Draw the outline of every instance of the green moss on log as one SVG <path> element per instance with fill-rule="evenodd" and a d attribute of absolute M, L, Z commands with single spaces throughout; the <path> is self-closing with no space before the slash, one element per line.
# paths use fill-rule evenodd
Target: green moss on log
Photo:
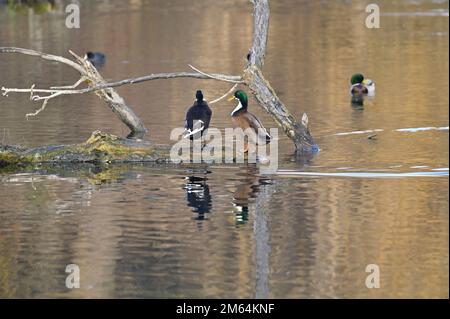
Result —
<path fill-rule="evenodd" d="M 170 162 L 170 147 L 165 145 L 159 145 L 146 141 L 138 141 L 121 138 L 104 132 L 96 131 L 91 136 L 86 142 L 80 144 L 53 146 L 47 146 L 30 149 L 24 149 L 20 147 L 0 145 L 0 166 L 17 165 L 25 165 L 43 163 L 116 163 L 139 162 Z"/>

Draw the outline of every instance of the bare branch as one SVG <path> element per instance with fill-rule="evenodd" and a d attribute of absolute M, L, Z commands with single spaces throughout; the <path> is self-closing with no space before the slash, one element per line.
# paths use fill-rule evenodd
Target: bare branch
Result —
<path fill-rule="evenodd" d="M 72 85 L 68 86 L 60 86 L 50 87 L 50 89 L 62 90 L 65 89 L 74 89 L 78 87 L 80 85 L 85 81 L 88 80 L 85 76 L 82 76 L 79 80 Z"/>
<path fill-rule="evenodd" d="M 217 103 L 224 99 L 228 96 L 237 88 L 238 84 L 235 84 L 229 91 L 219 98 L 214 100 L 208 103 L 211 104 L 209 105 Z"/>
<path fill-rule="evenodd" d="M 115 82 L 107 83 L 100 85 L 77 91 L 73 91 L 77 93 L 70 93 L 73 94 L 80 94 L 87 93 L 102 89 L 108 88 L 112 88 L 121 86 L 129 84 L 135 84 L 153 80 L 165 79 L 182 78 L 210 79 L 212 79 L 226 82 L 237 83 L 243 83 L 242 77 L 238 76 L 233 76 L 221 74 L 213 74 L 205 75 L 200 73 L 178 72 L 173 73 L 162 73 L 152 74 L 135 78 L 130 78 Z"/>
<path fill-rule="evenodd" d="M 36 56 L 46 60 L 63 63 L 75 69 L 82 74 L 84 74 L 85 70 L 78 64 L 66 58 L 59 56 L 49 54 L 33 50 L 13 47 L 0 47 L 0 53 L 18 53 L 32 56 Z"/>
<path fill-rule="evenodd" d="M 33 100 L 33 92 L 35 85 L 34 83 L 31 87 L 30 96 L 30 100 Z"/>
<path fill-rule="evenodd" d="M 6 96 L 10 93 L 29 93 L 33 92 L 40 93 L 52 93 L 59 92 L 59 90 L 55 89 L 34 89 L 34 85 L 35 86 L 33 83 L 33 87 L 29 89 L 25 89 L 9 88 L 2 87 L 1 90 L 3 91 L 2 95 L 5 96 Z M 73 91 L 66 90 L 64 91 L 71 92 L 74 94 Z"/>
<path fill-rule="evenodd" d="M 33 113 L 29 113 L 25 115 L 25 116 L 28 121 L 29 117 L 34 117 L 36 116 L 44 110 L 45 110 L 47 104 L 49 99 L 45 99 L 40 109 L 39 109 Z"/>
<path fill-rule="evenodd" d="M 197 72 L 209 78 L 217 80 L 222 81 L 233 83 L 244 83 L 241 79 L 239 80 L 235 80 L 227 78 L 226 77 L 226 76 L 219 74 L 208 74 L 204 72 L 201 71 L 193 66 L 189 64 L 189 67 L 196 71 Z"/>
<path fill-rule="evenodd" d="M 125 79 L 120 81 L 103 84 L 83 89 L 75 90 L 71 88 L 79 86 L 80 82 L 85 81 L 85 78 L 80 79 L 78 82 L 71 86 L 53 87 L 49 89 L 35 89 L 32 91 L 39 93 L 61 93 L 61 95 L 83 94 L 105 89 L 117 87 L 129 84 L 135 84 L 147 81 L 163 79 L 183 78 L 212 79 L 234 83 L 243 83 L 240 76 L 232 76 L 220 74 L 212 74 L 206 75 L 198 73 L 178 72 L 172 73 L 161 73 L 148 75 L 136 78 Z M 9 93 L 27 93 L 31 92 L 31 89 L 26 89 L 8 88 L 2 87 L 3 95 L 5 96 Z"/>
<path fill-rule="evenodd" d="M 112 88 L 106 88 L 108 89 L 95 90 L 96 95 L 97 95 L 106 102 L 116 116 L 131 130 L 130 136 L 142 137 L 147 131 L 141 119 L 134 113 L 132 109 L 128 107 L 122 97 Z M 75 57 L 78 64 L 72 61 L 62 57 L 31 50 L 19 48 L 10 48 L 0 47 L 0 53 L 18 53 L 40 57 L 47 60 L 63 63 L 75 69 L 83 76 L 87 78 L 91 87 L 104 85 L 106 82 L 100 74 L 90 62 L 80 57 L 71 51 L 70 54 Z M 78 94 L 81 92 L 70 92 L 70 90 L 49 90 L 50 95 L 43 97 L 35 97 L 35 99 L 43 99 L 44 101 L 43 106 L 36 112 L 28 115 L 39 114 L 44 109 L 49 99 L 62 95 L 73 94 Z M 4 95 L 15 90 L 3 88 Z M 27 92 L 31 93 L 31 91 L 38 92 L 38 90 L 24 90 L 20 92 Z"/>

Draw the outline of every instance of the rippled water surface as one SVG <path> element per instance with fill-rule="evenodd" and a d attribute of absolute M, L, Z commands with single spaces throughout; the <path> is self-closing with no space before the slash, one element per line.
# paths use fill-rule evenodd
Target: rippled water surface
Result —
<path fill-rule="evenodd" d="M 295 158 L 291 141 L 280 135 L 280 158 L 278 174 L 262 175 L 254 165 L 172 166 L 150 165 L 63 166 L 0 170 L 0 298 L 58 297 L 81 298 L 135 297 L 158 298 L 196 297 L 299 298 L 449 297 L 449 248 L 449 184 L 448 180 L 449 132 L 448 1 L 378 1 L 381 9 L 381 29 L 368 29 L 364 27 L 366 1 L 282 1 L 273 1 L 267 58 L 263 70 L 280 97 L 298 119 L 305 111 L 321 152 L 312 158 Z M 250 45 L 252 31 L 251 4 L 244 0 L 81 1 L 81 29 L 65 29 L 64 0 L 50 13 L 14 12 L 0 5 L 0 46 L 19 46 L 67 56 L 69 48 L 81 54 L 89 50 L 106 52 L 107 62 L 101 73 L 110 81 L 159 72 L 188 71 L 188 63 L 207 71 L 239 74 Z M 12 94 L 0 98 L 0 142 L 30 146 L 82 142 L 98 129 L 122 136 L 128 131 L 94 94 L 53 99 L 39 116 L 27 121 L 24 115 L 40 107 L 25 96 Z M 189 79 L 151 81 L 117 89 L 150 129 L 147 138 L 168 145 L 171 128 L 182 126 L 186 108 L 192 103 L 194 91 L 201 87 L 208 99 L 217 98 L 231 88 L 226 83 Z M 26 56 L 0 55 L 0 86 L 17 87 L 67 85 L 77 81 L 77 74 L 67 67 Z M 376 97 L 358 106 L 352 105 L 348 93 L 349 75 L 358 71 L 373 79 L 377 86 Z M 214 105 L 212 126 L 222 129 L 230 126 L 229 114 L 234 106 L 224 101 Z M 81 289 L 66 289 L 66 265 L 78 264 L 81 274 Z M 381 272 L 381 289 L 366 289 L 367 264 L 378 264 Z M 277 126 L 251 99 L 249 107 L 268 128 Z"/>

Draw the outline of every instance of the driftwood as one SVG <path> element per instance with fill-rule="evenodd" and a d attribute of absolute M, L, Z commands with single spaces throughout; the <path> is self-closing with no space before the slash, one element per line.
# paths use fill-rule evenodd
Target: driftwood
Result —
<path fill-rule="evenodd" d="M 40 58 L 65 64 L 79 72 L 81 79 L 71 86 L 61 87 L 52 87 L 48 89 L 36 89 L 34 85 L 30 89 L 2 88 L 4 97 L 11 93 L 28 93 L 32 101 L 43 101 L 41 108 L 27 116 L 36 116 L 45 109 L 49 100 L 63 95 L 82 94 L 93 92 L 98 96 L 103 99 L 113 112 L 131 131 L 128 137 L 143 138 L 147 130 L 142 121 L 125 102 L 123 98 L 114 90 L 115 87 L 147 81 L 161 79 L 168 79 L 184 77 L 215 80 L 233 83 L 235 88 L 238 84 L 246 85 L 252 92 L 261 107 L 268 112 L 285 133 L 294 143 L 297 152 L 315 153 L 318 149 L 308 129 L 308 117 L 304 114 L 301 123 L 296 120 L 277 96 L 275 91 L 262 73 L 268 38 L 270 12 L 269 7 L 269 0 L 251 0 L 254 6 L 254 25 L 252 46 L 247 56 L 247 63 L 242 76 L 207 73 L 189 65 L 194 72 L 181 72 L 153 74 L 136 78 L 127 79 L 108 84 L 94 66 L 85 59 L 70 51 L 74 61 L 63 57 L 26 49 L 7 47 L 0 47 L 0 53 L 16 53 L 40 57 Z M 53 147 L 44 147 L 39 150 L 39 156 L 31 156 L 35 150 L 23 150 L 2 146 L 0 150 L 0 162 L 7 163 L 13 158 L 17 160 L 37 162 L 42 161 L 48 155 L 47 159 L 75 162 L 79 155 L 79 162 L 86 161 L 85 153 L 74 153 L 74 145 Z M 144 161 L 152 161 L 163 158 L 167 159 L 168 151 L 161 153 L 161 149 L 166 151 L 168 147 L 157 147 L 146 145 L 145 156 L 133 149 L 132 145 L 120 139 L 121 147 L 127 147 L 138 155 L 134 158 Z M 106 152 L 96 152 L 97 159 L 101 160 L 102 155 L 106 160 L 117 161 L 126 161 L 130 158 L 120 157 L 116 151 L 110 154 Z M 67 154 L 73 154 L 68 157 L 55 157 L 55 150 Z M 212 102 L 218 102 L 232 92 L 232 89 L 227 94 Z M 87 83 L 87 88 L 77 89 L 82 83 Z M 75 150 L 81 150 L 79 146 L 87 143 L 76 146 Z M 7 152 L 9 160 L 5 159 Z M 134 141 L 133 143 L 146 143 Z M 106 138 L 106 142 L 112 140 Z M 46 95 L 36 95 L 41 93 Z M 113 140 L 117 140 L 114 136 Z"/>

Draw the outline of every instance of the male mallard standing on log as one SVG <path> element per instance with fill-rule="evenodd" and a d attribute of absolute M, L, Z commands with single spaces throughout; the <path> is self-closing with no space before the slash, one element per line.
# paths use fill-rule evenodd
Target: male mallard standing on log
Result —
<path fill-rule="evenodd" d="M 248 111 L 248 98 L 246 92 L 239 90 L 235 92 L 234 96 L 229 99 L 230 102 L 234 99 L 238 101 L 238 104 L 232 112 L 231 115 L 233 125 L 240 128 L 244 131 L 250 128 L 255 134 L 258 138 L 259 141 L 263 141 L 263 143 L 267 144 L 270 142 L 271 136 L 267 132 L 267 131 L 257 117 Z M 248 152 L 248 144 L 246 141 L 245 145 L 244 152 Z M 257 145 L 258 145 L 258 141 L 252 141 Z"/>

